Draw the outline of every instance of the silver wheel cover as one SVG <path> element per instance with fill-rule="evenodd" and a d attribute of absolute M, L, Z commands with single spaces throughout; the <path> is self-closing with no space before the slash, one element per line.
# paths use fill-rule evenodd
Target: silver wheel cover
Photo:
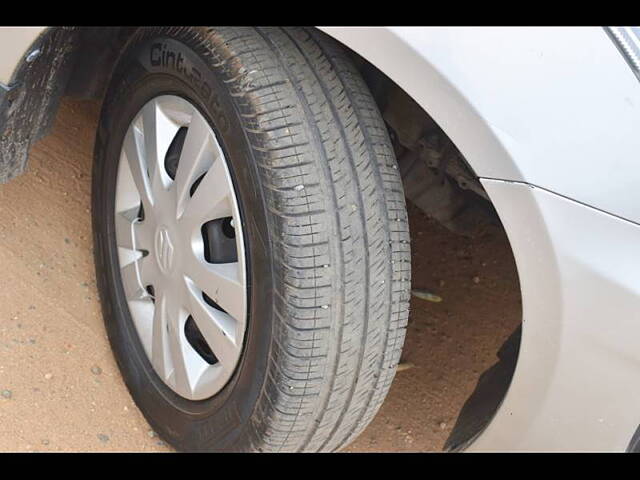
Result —
<path fill-rule="evenodd" d="M 211 127 L 194 106 L 180 97 L 167 95 L 154 98 L 140 110 L 129 126 L 121 150 L 115 197 L 115 230 L 122 283 L 133 322 L 145 351 L 156 373 L 175 392 L 190 400 L 205 400 L 220 391 L 229 380 L 240 358 L 246 327 L 247 294 L 245 268 L 245 255 L 241 221 L 233 185 L 224 154 Z M 230 217 L 235 233 L 237 263 L 208 263 L 201 228 L 207 221 Z M 218 361 L 213 364 L 205 360 L 190 344 L 185 333 L 185 324 L 190 316 Z M 188 127 L 174 180 L 164 167 L 165 157 L 172 141 L 181 127 Z M 204 293 L 222 309 L 215 308 L 205 300 Z M 191 196 L 192 186 L 201 177 L 199 184 Z"/>

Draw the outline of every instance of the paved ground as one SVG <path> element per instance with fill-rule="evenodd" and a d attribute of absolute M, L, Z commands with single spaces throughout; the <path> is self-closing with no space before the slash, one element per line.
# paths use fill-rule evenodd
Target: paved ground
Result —
<path fill-rule="evenodd" d="M 97 298 L 92 255 L 90 216 L 90 182 L 93 140 L 99 106 L 94 102 L 64 101 L 52 133 L 33 149 L 28 173 L 0 188 L 0 264 L 3 268 L 0 286 L 0 451 L 172 451 L 150 429 L 125 388 L 108 345 Z M 413 247 L 414 288 L 426 288 L 443 297 L 443 303 L 431 303 L 414 298 L 403 361 L 414 366 L 398 373 L 386 402 L 372 424 L 346 451 L 431 451 L 441 449 L 455 421 L 457 413 L 472 390 L 481 372 L 496 361 L 495 352 L 519 322 L 520 308 L 515 270 L 508 245 L 500 230 L 491 228 L 471 240 L 452 235 L 412 207 L 410 213 Z"/>

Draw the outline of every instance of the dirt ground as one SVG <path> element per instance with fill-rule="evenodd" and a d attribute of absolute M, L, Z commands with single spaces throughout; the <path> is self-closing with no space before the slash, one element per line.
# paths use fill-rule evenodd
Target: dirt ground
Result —
<path fill-rule="evenodd" d="M 33 148 L 28 172 L 0 188 L 0 264 L 3 268 L 0 283 L 0 451 L 169 451 L 173 450 L 156 436 L 134 404 L 120 376 L 109 347 L 100 312 L 93 265 L 90 214 L 90 180 L 94 131 L 99 110 L 96 102 L 64 100 L 52 133 Z M 459 411 L 483 371 L 496 362 L 496 351 L 520 321 L 520 303 L 516 274 L 508 243 L 499 228 L 489 228 L 471 240 L 452 234 L 414 208 L 409 207 L 413 254 L 413 288 L 426 288 L 444 299 L 440 304 L 413 298 L 403 361 L 414 366 L 398 373 L 387 399 L 369 428 L 345 451 L 441 451 Z"/>

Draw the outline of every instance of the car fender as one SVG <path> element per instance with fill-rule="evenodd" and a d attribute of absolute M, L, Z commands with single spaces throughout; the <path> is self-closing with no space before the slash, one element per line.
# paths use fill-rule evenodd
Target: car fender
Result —
<path fill-rule="evenodd" d="M 603 28 L 510 28 L 326 27 L 321 29 L 369 61 L 405 90 L 440 126 L 456 145 L 479 177 L 516 181 L 532 184 L 640 224 L 640 170 L 637 166 L 637 156 L 640 149 L 640 83 Z"/>

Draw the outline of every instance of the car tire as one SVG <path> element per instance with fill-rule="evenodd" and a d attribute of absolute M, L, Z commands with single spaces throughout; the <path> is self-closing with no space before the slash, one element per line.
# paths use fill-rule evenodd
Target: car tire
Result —
<path fill-rule="evenodd" d="M 334 451 L 350 443 L 372 420 L 390 388 L 403 345 L 408 314 L 410 270 L 408 221 L 401 179 L 385 125 L 369 90 L 340 44 L 313 28 L 141 28 L 130 40 L 113 73 L 103 105 L 96 138 L 93 177 L 93 222 L 96 270 L 106 328 L 116 361 L 131 395 L 153 429 L 174 448 L 187 451 Z M 168 94 L 187 100 L 205 118 L 223 150 L 241 218 L 246 260 L 246 325 L 240 356 L 226 384 L 211 397 L 194 400 L 179 394 L 158 375 L 134 326 L 120 270 L 115 211 L 119 169 L 124 139 L 136 113 L 150 100 Z"/>

